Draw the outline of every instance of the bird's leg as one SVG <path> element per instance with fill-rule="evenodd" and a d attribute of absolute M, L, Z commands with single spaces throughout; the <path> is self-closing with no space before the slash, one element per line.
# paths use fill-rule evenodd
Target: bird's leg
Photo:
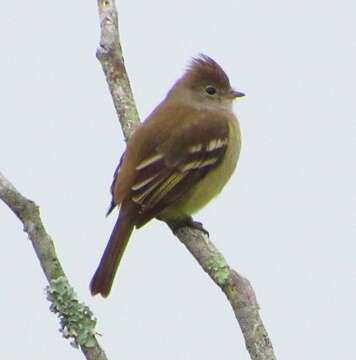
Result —
<path fill-rule="evenodd" d="M 209 237 L 209 232 L 204 228 L 202 223 L 200 222 L 194 221 L 192 217 L 191 216 L 187 216 L 183 218 L 166 221 L 168 225 L 172 231 L 175 235 L 180 228 L 184 227 L 188 227 L 192 228 L 197 229 L 203 232 Z"/>

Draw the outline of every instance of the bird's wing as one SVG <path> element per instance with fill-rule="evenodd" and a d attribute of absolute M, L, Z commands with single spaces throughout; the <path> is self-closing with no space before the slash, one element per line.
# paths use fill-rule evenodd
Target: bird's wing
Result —
<path fill-rule="evenodd" d="M 160 212 L 179 199 L 199 181 L 220 163 L 228 146 L 229 136 L 229 128 L 226 118 L 208 113 L 201 113 L 202 118 L 197 118 L 193 121 L 186 122 L 181 126 L 173 130 L 171 135 L 137 163 L 135 170 L 135 178 L 131 185 L 129 197 L 138 206 L 141 219 L 139 223 L 143 224 L 160 213 Z M 215 116 L 210 119 L 206 116 Z"/>

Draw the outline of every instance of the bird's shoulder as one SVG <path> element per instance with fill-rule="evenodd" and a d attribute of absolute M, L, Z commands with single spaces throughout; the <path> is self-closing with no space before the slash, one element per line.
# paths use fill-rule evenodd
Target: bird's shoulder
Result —
<path fill-rule="evenodd" d="M 127 152 L 132 153 L 135 163 L 144 160 L 147 156 L 154 155 L 158 152 L 165 156 L 169 156 L 176 152 L 181 153 L 187 146 L 202 145 L 207 145 L 211 140 L 227 138 L 229 129 L 228 123 L 235 120 L 235 116 L 230 112 L 208 109 L 204 110 L 183 104 L 168 104 L 165 106 L 159 106 L 145 121 L 136 131 L 128 142 Z"/>

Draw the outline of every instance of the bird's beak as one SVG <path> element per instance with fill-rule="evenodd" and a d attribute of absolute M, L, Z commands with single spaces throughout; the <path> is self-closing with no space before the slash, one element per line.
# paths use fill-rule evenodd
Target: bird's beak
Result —
<path fill-rule="evenodd" d="M 231 99 L 243 97 L 246 95 L 243 93 L 235 90 L 231 90 L 229 94 L 229 97 L 233 98 Z"/>

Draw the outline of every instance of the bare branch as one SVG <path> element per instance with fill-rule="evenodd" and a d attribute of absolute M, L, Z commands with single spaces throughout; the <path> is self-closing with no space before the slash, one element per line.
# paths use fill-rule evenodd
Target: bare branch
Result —
<path fill-rule="evenodd" d="M 198 230 L 185 227 L 177 231 L 177 235 L 180 240 L 192 254 L 204 270 L 221 289 L 229 300 L 244 336 L 246 345 L 252 360 L 272 360 L 276 359 L 273 351 L 272 344 L 269 338 L 259 313 L 259 308 L 254 291 L 249 281 L 240 275 L 228 265 L 223 256 L 209 239 L 206 234 Z"/>
<path fill-rule="evenodd" d="M 51 302 L 51 310 L 57 314 L 61 322 L 61 329 L 62 335 L 66 338 L 72 338 L 75 345 L 79 345 L 82 351 L 88 360 L 107 360 L 107 357 L 95 338 L 95 327 L 96 321 L 88 307 L 78 301 L 77 297 L 70 285 L 57 256 L 53 241 L 46 231 L 41 220 L 38 206 L 32 201 L 22 196 L 10 182 L 0 173 L 0 199 L 4 201 L 20 220 L 24 226 L 24 231 L 27 233 L 32 244 L 44 273 L 49 283 L 47 290 L 48 294 L 48 298 Z"/>
<path fill-rule="evenodd" d="M 244 336 L 246 345 L 252 360 L 275 360 L 272 345 L 258 312 L 259 308 L 257 303 L 255 294 L 248 280 L 244 278 L 230 268 L 223 257 L 206 235 L 198 230 L 186 227 L 177 231 L 178 238 L 188 249 L 211 278 L 223 291 L 231 304 Z M 139 119 L 125 67 L 119 38 L 118 25 L 118 14 L 113 0 L 98 0 L 98 4 L 101 29 L 100 45 L 97 52 L 97 56 L 103 67 L 125 138 L 127 140 L 139 124 Z"/>
<path fill-rule="evenodd" d="M 100 44 L 97 50 L 97 57 L 101 64 L 107 80 L 117 114 L 126 140 L 128 139 L 140 123 L 139 116 L 136 107 L 131 88 L 127 73 L 125 68 L 119 36 L 118 29 L 118 16 L 114 0 L 98 0 L 99 15 L 101 31 Z"/>

